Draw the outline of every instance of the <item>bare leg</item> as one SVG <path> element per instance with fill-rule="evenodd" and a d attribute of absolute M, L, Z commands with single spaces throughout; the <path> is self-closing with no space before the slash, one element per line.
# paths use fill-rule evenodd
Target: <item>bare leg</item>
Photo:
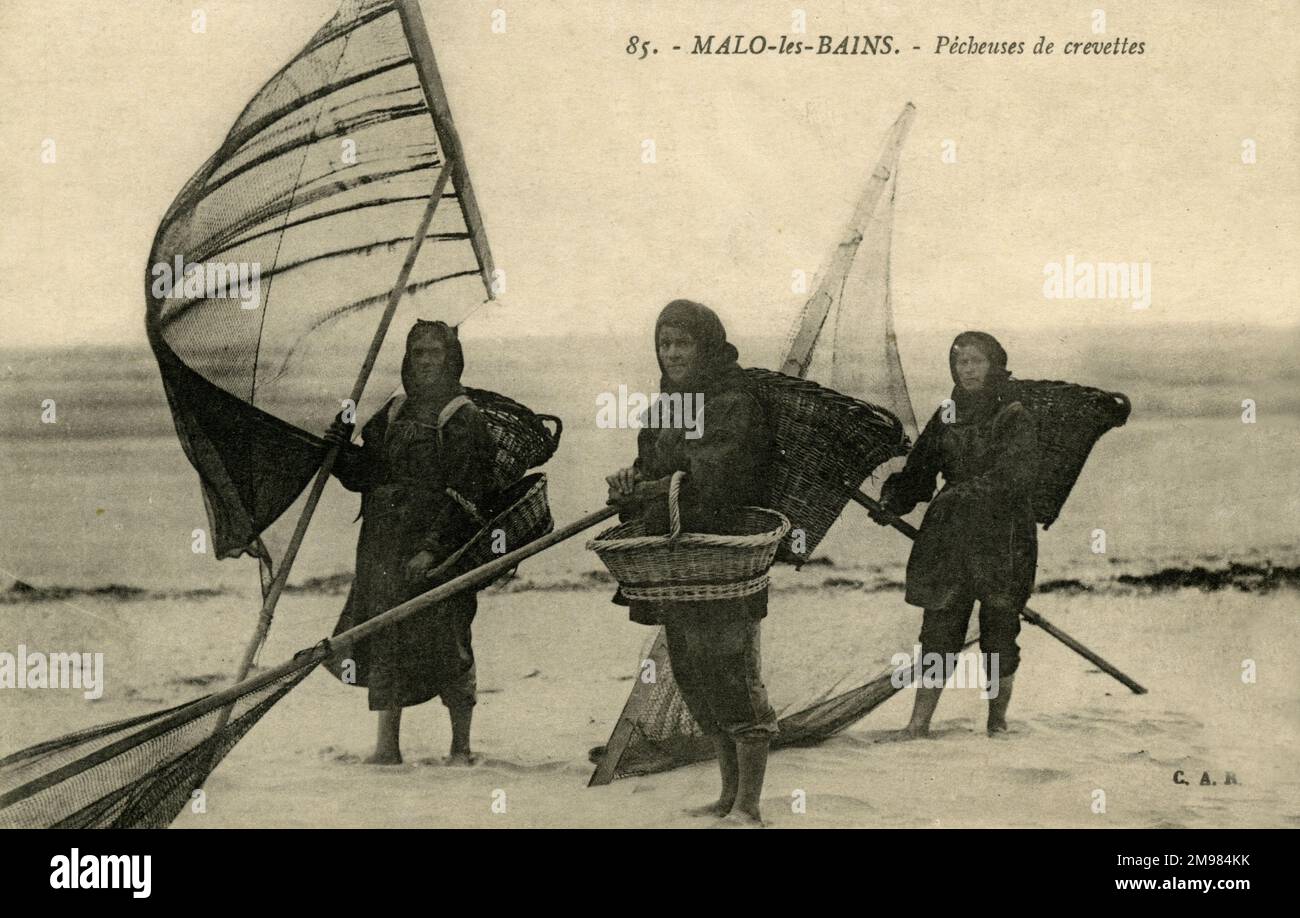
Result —
<path fill-rule="evenodd" d="M 987 727 L 987 733 L 991 736 L 1008 730 L 1006 719 L 1006 712 L 1011 696 L 1014 678 L 1014 674 L 1002 677 L 998 683 L 998 694 L 994 697 L 989 699 L 989 709 Z"/>
<path fill-rule="evenodd" d="M 713 737 L 721 775 L 722 789 L 718 800 L 702 806 L 692 807 L 683 811 L 687 815 L 701 817 L 721 817 L 730 812 L 736 799 L 739 781 L 736 745 L 726 733 L 719 733 Z"/>
<path fill-rule="evenodd" d="M 762 826 L 760 803 L 768 756 L 770 740 L 766 733 L 740 739 L 735 742 L 737 763 L 738 787 L 735 802 L 726 819 L 728 823 L 749 826 Z"/>
<path fill-rule="evenodd" d="M 929 735 L 931 721 L 942 692 L 942 687 L 927 688 L 923 687 L 917 689 L 911 718 L 908 725 L 901 733 L 901 738 L 907 739 L 925 737 Z"/>
<path fill-rule="evenodd" d="M 364 761 L 368 764 L 401 764 L 402 760 L 399 741 L 400 727 L 402 711 L 401 707 L 378 712 L 378 734 L 375 752 Z"/>
<path fill-rule="evenodd" d="M 473 765 L 477 760 L 470 748 L 470 737 L 474 705 L 458 705 L 448 708 L 452 730 L 452 741 L 449 756 L 445 764 L 454 765 Z"/>
<path fill-rule="evenodd" d="M 944 608 L 925 608 L 917 642 L 920 646 L 920 662 L 926 662 L 927 670 L 913 685 L 916 695 L 910 720 L 907 726 L 892 738 L 899 740 L 910 740 L 929 736 L 931 721 L 940 699 L 944 684 L 952 674 L 951 662 L 942 669 L 943 681 L 936 684 L 928 668 L 937 655 L 950 662 L 955 654 L 961 650 L 971 614 L 974 608 L 974 599 L 963 594 Z"/>

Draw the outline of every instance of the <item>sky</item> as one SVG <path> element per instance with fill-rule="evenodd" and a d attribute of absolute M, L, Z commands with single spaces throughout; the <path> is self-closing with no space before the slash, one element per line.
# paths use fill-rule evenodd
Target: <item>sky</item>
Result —
<path fill-rule="evenodd" d="M 901 159 L 890 276 L 899 336 L 971 328 L 1044 330 L 1081 325 L 1139 334 L 1149 323 L 1295 323 L 1299 299 L 1300 63 L 1292 38 L 1300 29 L 1300 3 L 1243 4 L 1231 14 L 1205 2 L 897 3 L 423 1 L 424 9 L 498 266 L 507 271 L 507 293 L 470 320 L 479 329 L 507 335 L 623 334 L 648 328 L 662 303 L 682 295 L 709 303 L 749 335 L 783 330 L 807 294 L 791 288 L 795 271 L 814 274 L 841 235 L 890 126 L 908 100 L 918 113 Z M 0 315 L 6 347 L 143 343 L 144 270 L 152 235 L 171 200 L 219 143 L 244 104 L 334 11 L 333 0 L 126 0 L 90 5 L 68 0 L 4 0 L 0 5 Z M 791 35 L 795 7 L 805 10 L 810 35 L 891 33 L 903 52 L 886 57 L 701 57 L 668 50 L 700 34 Z M 1136 311 L 1125 301 L 1044 298 L 1044 265 L 1069 257 L 1077 261 L 1150 263 L 1151 305 Z M 938 35 L 997 40 L 1144 40 L 1145 54 L 1119 58 L 935 55 Z M 651 39 L 664 52 L 641 61 L 625 52 L 630 35 Z M 1093 9 L 1106 12 L 1105 34 L 1092 34 Z M 206 14 L 205 32 L 191 31 L 196 7 Z M 505 33 L 491 31 L 497 9 L 505 11 Z M 642 162 L 645 140 L 655 143 L 656 162 Z M 1256 162 L 1241 161 L 1244 142 L 1253 141 Z M 55 163 L 41 161 L 47 139 L 54 141 Z"/>

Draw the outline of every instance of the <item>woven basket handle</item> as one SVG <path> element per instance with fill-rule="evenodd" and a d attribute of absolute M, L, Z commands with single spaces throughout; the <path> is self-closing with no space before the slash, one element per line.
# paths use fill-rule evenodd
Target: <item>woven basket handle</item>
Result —
<path fill-rule="evenodd" d="M 1105 394 L 1114 401 L 1116 410 L 1116 415 L 1118 422 L 1116 426 L 1123 426 L 1128 419 L 1131 413 L 1131 403 L 1128 397 L 1122 393 L 1116 392 L 1108 392 Z"/>
<path fill-rule="evenodd" d="M 673 473 L 670 482 L 668 497 L 670 524 L 669 540 L 675 540 L 681 533 L 681 515 L 679 501 L 681 483 L 686 473 L 680 470 Z"/>
<path fill-rule="evenodd" d="M 455 490 L 453 488 L 447 487 L 444 492 L 469 515 L 479 527 L 486 525 L 486 521 L 474 504 Z"/>
<path fill-rule="evenodd" d="M 563 427 L 561 419 L 557 416 L 544 414 L 538 414 L 537 417 L 539 421 L 544 423 L 548 421 L 554 424 L 554 432 L 548 431 L 556 447 L 558 448 L 562 433 Z"/>

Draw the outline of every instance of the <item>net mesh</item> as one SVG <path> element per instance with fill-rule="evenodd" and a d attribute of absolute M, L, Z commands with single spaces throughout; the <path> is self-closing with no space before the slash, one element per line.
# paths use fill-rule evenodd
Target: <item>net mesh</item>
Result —
<path fill-rule="evenodd" d="M 691 716 L 674 682 L 665 640 L 660 630 L 643 657 L 655 663 L 655 681 L 642 692 L 635 692 L 621 719 L 626 731 L 625 746 L 608 775 L 608 780 L 664 771 L 713 758 L 715 754 L 713 742 L 701 732 Z M 852 724 L 898 691 L 892 680 L 894 670 L 890 667 L 856 687 L 800 706 L 778 717 L 779 732 L 772 743 L 773 749 L 814 744 Z M 599 763 L 604 760 L 608 747 L 601 747 L 595 757 Z"/>
<path fill-rule="evenodd" d="M 779 360 L 840 393 L 877 403 L 897 418 L 913 441 L 918 430 L 897 348 L 890 291 L 890 251 L 900 149 L 913 111 L 909 105 L 895 124 L 849 229 L 835 249 L 814 293 L 797 316 Z M 796 625 L 771 616 L 764 624 L 764 676 L 779 717 L 775 747 L 816 744 L 855 723 L 910 683 L 910 670 L 897 677 L 889 661 L 898 651 L 913 651 L 918 617 L 887 610 L 882 615 L 862 616 L 852 602 L 802 609 Z M 608 745 L 592 751 L 597 767 L 591 783 L 665 770 L 714 757 L 713 745 L 694 723 L 675 684 L 662 629 L 642 655 L 654 663 L 655 681 L 636 683 Z M 1036 415 L 1042 460 L 1034 497 L 1038 518 L 1046 527 L 1055 519 L 1099 436 L 1126 421 L 1130 405 L 1123 395 L 1062 382 L 1017 381 L 1017 396 Z M 843 542 L 861 557 L 879 552 L 882 537 L 895 540 L 859 513 L 835 523 Z M 903 456 L 881 462 L 861 490 L 874 498 L 887 475 L 903 466 Z M 966 648 L 978 639 L 977 620 L 972 616 Z"/>
<path fill-rule="evenodd" d="M 0 760 L 0 828 L 159 828 L 168 827 L 229 751 L 277 701 L 309 675 L 324 657 L 323 648 L 301 652 L 291 663 L 222 693 L 208 695 L 177 707 L 80 731 L 25 749 Z M 222 711 L 230 708 L 229 720 L 218 729 Z"/>
<path fill-rule="evenodd" d="M 393 320 L 394 332 L 379 356 L 357 416 L 370 416 L 398 384 L 403 330 L 420 317 L 456 324 L 481 302 L 491 262 L 463 165 L 449 162 L 447 115 L 433 116 L 397 3 L 383 0 L 346 0 L 332 19 L 247 104 L 218 150 L 186 184 L 162 220 L 153 244 L 146 278 L 147 328 L 182 445 L 201 479 L 219 558 L 255 551 L 256 538 L 291 505 L 319 466 L 326 445 L 310 431 L 323 431 L 348 396 L 438 176 L 449 167 L 448 181 Z"/>
<path fill-rule="evenodd" d="M 861 399 L 885 409 L 898 431 L 915 438 L 917 428 L 895 338 L 889 289 L 890 242 L 899 154 L 913 111 L 909 104 L 892 129 L 848 229 L 820 274 L 817 289 L 796 317 L 776 364 L 829 386 L 828 397 Z M 911 648 L 916 622 L 899 616 L 868 636 L 854 619 L 836 621 L 832 612 L 819 609 L 817 625 L 793 634 L 782 633 L 774 615 L 764 622 L 764 676 L 778 714 L 779 733 L 773 746 L 807 745 L 824 740 L 860 719 L 896 692 L 886 660 L 901 647 Z M 642 658 L 654 662 L 654 682 L 637 680 L 608 744 L 592 751 L 596 767 L 590 783 L 601 784 L 617 778 L 665 770 L 713 757 L 713 747 L 690 715 L 673 678 L 664 635 L 660 628 Z M 885 473 L 901 466 L 900 450 L 881 449 L 853 483 L 872 473 L 862 488 L 874 496 Z M 860 434 L 850 416 L 830 424 L 830 434 L 847 439 Z M 856 551 L 867 553 L 878 534 L 855 528 Z M 815 498 L 833 521 L 848 497 L 829 502 L 826 495 Z M 789 459 L 794 466 L 810 461 L 805 450 L 795 449 Z M 805 610 L 803 622 L 815 617 Z"/>
<path fill-rule="evenodd" d="M 200 476 L 218 557 L 254 553 L 270 568 L 261 534 L 290 506 L 320 465 L 326 446 L 307 430 L 322 430 L 349 395 L 409 251 L 419 250 L 392 321 L 398 329 L 428 317 L 456 325 L 480 300 L 493 268 L 418 6 L 409 0 L 344 0 L 336 14 L 249 102 L 216 152 L 185 185 L 157 228 L 146 273 L 146 327 L 182 446 Z M 275 703 L 310 674 L 331 651 L 326 641 L 267 673 L 178 707 L 77 732 L 0 759 L 0 827 L 167 827 L 232 747 Z M 493 393 L 474 393 L 488 400 L 497 447 L 525 467 L 548 458 L 559 438 L 526 409 Z M 380 351 L 359 415 L 373 414 L 400 378 L 401 344 Z M 437 208 L 419 247 L 414 244 L 430 200 L 438 188 Z"/>

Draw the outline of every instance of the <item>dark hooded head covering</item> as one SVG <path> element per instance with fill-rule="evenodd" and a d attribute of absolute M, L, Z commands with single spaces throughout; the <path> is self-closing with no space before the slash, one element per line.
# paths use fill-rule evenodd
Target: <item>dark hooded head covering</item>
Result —
<path fill-rule="evenodd" d="M 442 321 L 418 320 L 408 334 L 401 372 L 403 387 L 408 397 L 438 402 L 437 411 L 449 399 L 462 391 L 459 380 L 464 368 L 464 355 L 456 330 Z M 444 372 L 438 379 L 416 379 L 409 355 L 413 344 L 423 336 L 442 342 L 446 350 L 447 358 Z"/>
<path fill-rule="evenodd" d="M 981 331 L 966 331 L 956 336 L 949 352 L 950 371 L 954 384 L 952 397 L 957 407 L 957 423 L 979 422 L 996 410 L 1005 399 L 1008 392 L 1007 381 L 1012 377 L 1007 367 L 1008 358 L 1005 349 L 993 336 Z M 988 359 L 990 366 L 984 385 L 981 389 L 973 392 L 965 390 L 960 384 L 956 368 L 957 348 L 974 346 Z"/>
<path fill-rule="evenodd" d="M 679 298 L 666 305 L 655 322 L 655 348 L 657 361 L 659 335 L 663 326 L 671 326 L 689 333 L 697 345 L 697 368 L 691 379 L 679 384 L 672 381 L 659 363 L 661 374 L 660 391 L 667 393 L 682 391 L 713 392 L 743 384 L 745 377 L 738 363 L 738 350 L 727 340 L 725 328 L 716 313 L 703 304 Z"/>

